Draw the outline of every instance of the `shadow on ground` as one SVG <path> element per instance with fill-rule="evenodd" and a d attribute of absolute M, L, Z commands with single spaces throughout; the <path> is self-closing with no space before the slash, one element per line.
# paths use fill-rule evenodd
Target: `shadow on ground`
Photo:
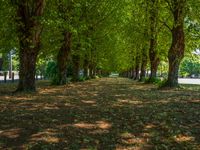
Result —
<path fill-rule="evenodd" d="M 158 149 L 162 150 L 173 149 L 186 149 L 190 150 L 195 149 L 200 149 L 200 94 L 198 91 L 185 89 L 179 90 L 159 90 L 155 87 L 151 85 L 146 85 L 132 81 L 128 79 L 118 78 L 102 78 L 104 79 L 93 80 L 82 83 L 76 83 L 58 87 L 50 86 L 45 82 L 45 86 L 40 86 L 37 94 L 26 94 L 10 95 L 4 93 L 0 94 L 0 149 L 72 149 L 76 150 L 81 149 L 120 150 L 130 149 L 133 150 Z M 5 86 L 4 90 L 7 88 L 12 89 L 12 88 Z"/>

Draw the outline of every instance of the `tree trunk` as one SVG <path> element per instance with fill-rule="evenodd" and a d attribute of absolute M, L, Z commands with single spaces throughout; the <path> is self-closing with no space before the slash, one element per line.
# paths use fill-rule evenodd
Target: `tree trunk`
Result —
<path fill-rule="evenodd" d="M 172 12 L 174 20 L 174 23 L 172 31 L 172 43 L 168 53 L 169 67 L 168 74 L 168 78 L 165 85 L 163 86 L 168 87 L 177 87 L 178 85 L 178 76 L 179 66 L 184 56 L 185 43 L 184 26 L 184 21 L 185 15 L 184 8 L 185 10 L 186 1 L 184 0 L 174 0 L 172 3 Z"/>
<path fill-rule="evenodd" d="M 132 67 L 132 79 L 135 79 L 136 75 L 135 67 Z"/>
<path fill-rule="evenodd" d="M 140 77 L 140 81 L 144 81 L 146 76 L 146 72 L 147 62 L 148 57 L 147 54 L 147 49 L 145 48 L 143 49 L 142 58 L 141 71 Z"/>
<path fill-rule="evenodd" d="M 73 64 L 73 74 L 72 81 L 76 82 L 79 81 L 79 77 L 80 65 L 80 56 L 76 55 L 75 54 L 72 58 Z"/>
<path fill-rule="evenodd" d="M 93 69 L 92 64 L 89 64 L 89 77 L 92 78 L 93 76 Z"/>
<path fill-rule="evenodd" d="M 59 51 L 57 56 L 58 72 L 58 83 L 56 84 L 61 85 L 62 85 L 66 84 L 67 78 L 67 71 L 66 73 L 67 65 L 67 60 L 69 56 L 69 54 L 71 50 L 71 38 L 72 34 L 69 32 L 64 32 L 63 34 L 64 38 L 62 46 Z"/>
<path fill-rule="evenodd" d="M 139 80 L 140 76 L 139 71 L 140 71 L 139 67 L 140 69 L 139 65 L 136 65 L 135 72 L 135 76 L 134 80 Z"/>
<path fill-rule="evenodd" d="M 20 61 L 19 70 L 19 82 L 18 87 L 16 91 L 36 91 L 35 82 L 36 65 L 36 61 L 40 48 L 41 42 L 40 38 L 42 31 L 42 26 L 39 21 L 38 17 L 42 16 L 43 14 L 43 10 L 45 6 L 45 0 L 36 0 L 29 2 L 31 1 L 26 0 L 22 0 L 15 3 L 17 7 L 17 15 L 18 19 L 16 20 L 18 27 L 18 36 L 20 44 L 19 57 Z"/>
<path fill-rule="evenodd" d="M 84 77 L 87 78 L 89 77 L 89 71 L 88 73 L 89 67 L 89 62 L 87 56 L 84 60 L 84 66 L 83 64 L 84 72 Z"/>
<path fill-rule="evenodd" d="M 132 70 L 130 68 L 128 71 L 128 78 L 131 78 L 132 74 Z"/>
<path fill-rule="evenodd" d="M 93 64 L 92 69 L 93 67 L 92 78 L 96 78 L 97 69 L 96 68 L 96 64 Z"/>
<path fill-rule="evenodd" d="M 151 68 L 150 75 L 149 82 L 153 82 L 157 77 L 157 73 L 158 67 L 160 63 L 160 59 L 159 58 L 155 58 L 151 60 L 150 65 L 151 63 L 150 70 Z M 152 56 L 154 57 L 156 55 L 153 54 Z"/>
<path fill-rule="evenodd" d="M 2 70 L 3 66 L 2 68 L 3 64 L 3 58 L 0 58 L 0 71 L 2 71 Z"/>
<path fill-rule="evenodd" d="M 140 54 L 137 54 L 136 58 L 135 69 L 135 76 L 134 80 L 139 80 L 140 76 Z"/>
<path fill-rule="evenodd" d="M 36 90 L 35 83 L 36 64 L 36 61 L 38 53 L 33 50 L 27 49 L 26 48 L 22 49 L 22 45 L 20 48 L 19 57 L 20 61 L 19 72 L 19 83 L 16 91 L 34 91 Z"/>
<path fill-rule="evenodd" d="M 158 32 L 157 34 L 158 18 L 158 2 L 157 0 L 153 0 L 151 1 L 150 2 L 150 7 L 151 5 L 150 10 L 150 41 L 149 56 L 150 62 L 151 68 L 150 66 L 151 72 L 150 77 L 148 81 L 151 82 L 153 82 L 157 76 L 157 72 L 158 66 L 160 62 L 160 61 L 157 49 L 157 36 Z"/>

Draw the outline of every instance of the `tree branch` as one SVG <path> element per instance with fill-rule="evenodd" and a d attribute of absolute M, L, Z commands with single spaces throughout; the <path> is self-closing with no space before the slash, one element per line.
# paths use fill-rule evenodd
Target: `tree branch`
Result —
<path fill-rule="evenodd" d="M 172 32 L 172 30 L 170 26 L 166 23 L 166 21 L 159 20 L 159 22 L 160 22 Z"/>

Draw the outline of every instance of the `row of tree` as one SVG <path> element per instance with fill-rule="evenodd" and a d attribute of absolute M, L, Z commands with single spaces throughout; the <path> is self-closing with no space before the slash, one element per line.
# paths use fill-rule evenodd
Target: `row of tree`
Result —
<path fill-rule="evenodd" d="M 139 43 L 140 45 L 135 48 L 136 54 L 133 55 L 134 65 L 122 72 L 122 75 L 130 77 L 136 79 L 144 80 L 145 75 L 149 63 L 150 72 L 151 72 L 148 82 L 154 82 L 157 76 L 158 67 L 162 61 L 168 61 L 168 75 L 167 79 L 163 85 L 169 87 L 177 87 L 178 85 L 179 68 L 181 62 L 184 57 L 185 53 L 185 46 L 187 49 L 187 55 L 199 48 L 199 21 L 198 10 L 197 8 L 200 4 L 200 3 L 188 0 L 153 0 L 149 1 L 138 2 L 140 3 L 136 6 L 140 7 L 135 10 L 134 14 L 139 14 L 140 18 L 138 20 L 138 16 L 134 16 L 132 20 L 136 20 L 139 29 L 135 32 L 142 32 L 138 35 L 136 43 L 134 43 L 135 47 L 138 44 L 138 40 L 141 36 L 143 41 Z M 144 23 L 141 25 L 137 22 Z"/>
<path fill-rule="evenodd" d="M 158 67 L 161 61 L 167 61 L 167 57 L 169 64 L 168 78 L 165 86 L 174 87 L 178 85 L 178 76 L 179 66 L 184 56 L 185 46 L 187 44 L 188 53 L 198 47 L 199 25 L 199 20 L 198 9 L 199 3 L 195 3 L 191 0 L 137 0 L 133 1 L 129 0 L 100 0 L 38 0 L 2 0 L 0 5 L 1 9 L 1 34 L 0 47 L 1 51 L 7 51 L 16 47 L 18 53 L 19 63 L 19 83 L 17 91 L 35 91 L 35 77 L 37 64 L 45 66 L 47 62 L 52 60 L 56 62 L 56 84 L 61 85 L 66 83 L 66 69 L 69 62 L 72 66 L 73 70 L 73 81 L 79 81 L 79 70 L 84 69 L 84 78 L 94 77 L 98 73 L 115 71 L 130 75 L 134 79 L 144 80 L 146 76 L 147 68 L 150 68 L 151 72 L 149 82 L 152 82 L 157 76 Z"/>

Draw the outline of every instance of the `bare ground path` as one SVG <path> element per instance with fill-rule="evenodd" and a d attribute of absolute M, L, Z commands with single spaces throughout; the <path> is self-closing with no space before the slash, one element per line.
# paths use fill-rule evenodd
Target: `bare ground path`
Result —
<path fill-rule="evenodd" d="M 156 149 L 160 150 L 175 149 L 186 149 L 190 150 L 195 149 L 200 149 L 200 92 L 198 90 L 181 89 L 183 90 L 157 90 L 157 88 L 151 85 L 146 85 L 132 81 L 128 79 L 118 78 L 105 78 L 56 87 L 52 86 L 48 86 L 48 83 L 43 83 L 39 85 L 38 93 L 34 94 L 25 94 L 11 95 L 2 91 L 11 91 L 15 87 L 6 85 L 1 85 L 0 90 L 0 149 L 4 150 L 9 149 L 34 149 L 38 150 L 43 149 L 47 150 L 68 149 L 73 150 L 86 149 L 91 150 L 95 149 L 104 150 L 133 150 Z"/>

